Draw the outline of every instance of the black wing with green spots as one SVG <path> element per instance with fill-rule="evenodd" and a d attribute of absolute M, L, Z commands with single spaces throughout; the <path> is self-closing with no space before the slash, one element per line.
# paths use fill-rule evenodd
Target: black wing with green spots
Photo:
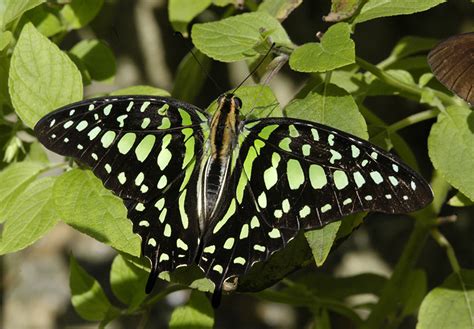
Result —
<path fill-rule="evenodd" d="M 391 154 L 359 138 L 329 127 L 306 121 L 283 118 L 269 118 L 249 122 L 242 128 L 239 158 L 233 174 L 233 196 L 224 215 L 204 236 L 205 245 L 199 265 L 213 281 L 221 284 L 228 278 L 247 272 L 255 262 L 264 261 L 273 253 L 284 247 L 299 231 L 319 228 L 346 215 L 362 211 L 377 211 L 387 213 L 407 213 L 421 208 L 432 201 L 432 192 L 425 180 Z"/>
<path fill-rule="evenodd" d="M 198 166 L 208 120 L 207 115 L 191 105 L 168 98 L 133 96 L 135 97 L 101 98 L 89 100 L 69 105 L 46 116 L 35 126 L 35 132 L 42 144 L 59 154 L 76 158 L 90 167 L 96 176 L 100 178 L 106 187 L 122 198 L 128 210 L 128 217 L 133 221 L 133 230 L 142 237 L 142 253 L 152 261 L 152 273 L 147 290 L 151 290 L 157 275 L 163 271 L 173 271 L 176 267 L 193 263 L 198 249 L 199 231 L 196 219 L 196 194 Z"/>

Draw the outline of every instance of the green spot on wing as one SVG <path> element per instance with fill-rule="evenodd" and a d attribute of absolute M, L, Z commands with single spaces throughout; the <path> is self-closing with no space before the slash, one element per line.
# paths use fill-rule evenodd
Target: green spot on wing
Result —
<path fill-rule="evenodd" d="M 287 176 L 289 184 L 290 189 L 294 190 L 299 188 L 304 182 L 305 178 L 303 170 L 299 161 L 294 159 L 290 159 L 287 164 Z"/>
<path fill-rule="evenodd" d="M 320 166 L 315 164 L 312 164 L 309 169 L 309 175 L 311 186 L 315 189 L 320 189 L 323 187 L 327 184 L 327 177 L 323 167 Z"/>
<path fill-rule="evenodd" d="M 138 145 L 135 150 L 135 152 L 137 159 L 141 162 L 142 162 L 148 157 L 152 150 L 156 140 L 156 137 L 153 135 L 146 135 Z"/>
<path fill-rule="evenodd" d="M 119 141 L 117 145 L 119 152 L 124 155 L 128 153 L 134 144 L 136 139 L 136 134 L 134 133 L 128 132 L 130 133 L 126 133 Z"/>

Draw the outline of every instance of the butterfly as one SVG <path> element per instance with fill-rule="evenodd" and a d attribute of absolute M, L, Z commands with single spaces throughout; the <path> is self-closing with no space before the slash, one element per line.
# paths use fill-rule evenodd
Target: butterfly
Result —
<path fill-rule="evenodd" d="M 443 41 L 430 51 L 428 58 L 428 62 L 436 78 L 449 89 L 472 105 L 474 105 L 474 33 L 464 33 L 449 38 Z"/>
<path fill-rule="evenodd" d="M 70 156 L 89 166 L 104 185 L 122 199 L 128 211 L 128 217 L 133 223 L 133 231 L 142 238 L 142 254 L 151 261 L 151 270 L 146 287 L 147 292 L 151 291 L 159 273 L 195 263 L 215 285 L 214 296 L 220 296 L 224 284 L 246 273 L 255 263 L 265 261 L 275 252 L 283 248 L 302 230 L 316 229 L 352 213 L 364 211 L 377 211 L 387 213 L 407 213 L 422 208 L 432 201 L 432 191 L 424 179 L 393 155 L 363 140 L 342 131 L 313 122 L 282 117 L 278 118 L 245 119 L 240 113 L 242 101 L 231 92 L 218 97 L 216 112 L 212 116 L 195 106 L 172 98 L 147 96 L 128 96 L 95 98 L 68 105 L 43 117 L 34 128 L 39 141 L 50 150 L 65 156 Z"/>

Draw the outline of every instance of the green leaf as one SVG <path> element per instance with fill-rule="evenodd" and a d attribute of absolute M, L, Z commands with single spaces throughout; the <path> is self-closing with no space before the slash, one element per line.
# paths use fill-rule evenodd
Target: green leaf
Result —
<path fill-rule="evenodd" d="M 301 5 L 302 0 L 265 0 L 258 6 L 258 11 L 265 11 L 280 21 L 284 21 L 295 9 Z"/>
<path fill-rule="evenodd" d="M 365 3 L 359 14 L 354 21 L 354 24 L 382 17 L 386 17 L 411 14 L 419 12 L 425 11 L 442 3 L 446 2 L 446 0 L 425 0 L 421 1 L 417 0 L 370 0 Z"/>
<path fill-rule="evenodd" d="M 90 23 L 95 17 L 99 12 L 103 4 L 104 0 L 72 0 L 62 8 L 61 13 L 69 28 L 72 29 L 78 29 Z"/>
<path fill-rule="evenodd" d="M 3 31 L 5 32 L 0 32 L 0 51 L 4 50 L 5 48 L 9 46 L 10 43 L 13 39 L 13 34 L 9 31 Z"/>
<path fill-rule="evenodd" d="M 91 79 L 107 83 L 113 83 L 113 79 L 116 71 L 116 67 L 115 56 L 109 47 L 103 42 L 99 40 L 83 40 L 74 46 L 70 51 L 74 55 L 78 57 L 84 64 L 90 75 Z"/>
<path fill-rule="evenodd" d="M 80 231 L 116 249 L 137 257 L 140 255 L 140 238 L 132 232 L 132 222 L 127 219 L 126 209 L 121 199 L 115 196 L 111 192 L 104 188 L 99 179 L 94 176 L 91 172 L 77 169 L 73 169 L 59 177 L 53 189 L 53 196 L 57 207 L 63 221 Z"/>
<path fill-rule="evenodd" d="M 70 59 L 45 37 L 38 32 L 31 23 L 27 23 L 23 29 L 13 53 L 11 61 L 9 77 L 9 91 L 14 108 L 19 116 L 27 126 L 32 127 L 42 117 L 51 111 L 64 105 L 82 99 L 82 81 L 80 73 Z"/>
<path fill-rule="evenodd" d="M 446 279 L 442 285 L 430 291 L 423 301 L 419 311 L 417 329 L 443 329 L 474 328 L 474 319 L 473 315 L 474 305 L 474 270 L 461 269 L 460 273 L 453 273 Z"/>
<path fill-rule="evenodd" d="M 0 30 L 6 29 L 6 26 L 23 15 L 27 11 L 39 5 L 46 0 L 5 0 L 5 2 L 0 5 Z"/>
<path fill-rule="evenodd" d="M 385 95 L 383 96 L 392 95 L 401 95 L 410 99 L 414 100 L 419 101 L 418 95 L 416 98 L 412 95 L 405 93 L 397 88 L 393 86 L 387 84 L 379 79 L 373 77 L 369 84 L 366 94 L 368 96 L 378 96 Z M 412 76 L 409 71 L 403 70 L 386 70 L 385 74 L 392 76 L 396 79 L 411 85 L 416 84 Z"/>
<path fill-rule="evenodd" d="M 119 315 L 119 310 L 112 306 L 99 283 L 82 268 L 72 256 L 70 258 L 70 278 L 71 300 L 75 310 L 84 319 L 91 321 L 100 321 L 110 317 L 112 314 Z"/>
<path fill-rule="evenodd" d="M 210 0 L 170 0 L 168 3 L 168 13 L 169 19 L 174 30 L 179 32 L 186 36 L 188 35 L 187 27 L 189 22 L 190 22 L 204 10 L 211 5 L 212 1 Z"/>
<path fill-rule="evenodd" d="M 50 177 L 46 177 L 33 182 L 4 210 L 4 216 L 6 219 L 1 235 L 0 244 L 0 254 L 4 254 L 20 250 L 32 244 L 47 233 L 58 222 L 59 218 L 56 212 L 52 198 L 52 188 L 56 178 Z"/>
<path fill-rule="evenodd" d="M 336 70 L 331 72 L 331 83 L 336 85 L 341 88 L 346 90 L 348 93 L 352 94 L 355 99 L 358 94 L 365 93 L 366 85 L 363 73 L 358 72 L 358 67 L 351 65 L 344 68 Z M 323 79 L 323 77 L 316 76 L 315 80 L 317 79 L 321 82 Z M 326 74 L 319 74 L 323 76 Z"/>
<path fill-rule="evenodd" d="M 332 0 L 331 9 L 330 13 L 326 16 L 323 16 L 323 20 L 327 22 L 336 22 L 344 20 L 352 17 L 362 3 L 362 0 Z"/>
<path fill-rule="evenodd" d="M 248 13 L 230 17 L 216 22 L 197 24 L 193 25 L 192 32 L 192 39 L 195 46 L 202 52 L 213 59 L 225 62 L 232 62 L 247 59 L 259 55 L 259 52 L 255 48 L 261 44 L 264 40 L 262 33 L 263 28 L 268 37 L 278 45 L 285 45 L 290 46 L 291 42 L 285 30 L 276 19 L 265 12 L 256 12 L 254 13 Z"/>
<path fill-rule="evenodd" d="M 208 299 L 202 292 L 192 291 L 190 298 L 186 305 L 176 308 L 171 315 L 169 326 L 170 329 L 179 329 L 183 328 L 192 329 L 212 329 L 214 325 L 214 311 Z"/>
<path fill-rule="evenodd" d="M 470 206 L 474 205 L 474 201 L 471 200 L 461 193 L 459 191 L 456 195 L 449 199 L 447 203 L 451 206 L 454 207 L 463 207 Z"/>
<path fill-rule="evenodd" d="M 291 68 L 296 71 L 303 72 L 324 72 L 328 71 L 351 64 L 355 62 L 355 45 L 350 36 L 351 30 L 349 25 L 345 23 L 339 23 L 330 27 L 324 34 L 320 43 L 307 43 L 295 49 L 290 57 L 289 63 Z"/>
<path fill-rule="evenodd" d="M 421 52 L 430 51 L 438 42 L 436 39 L 429 38 L 425 38 L 414 36 L 409 36 L 401 38 L 393 49 L 389 57 L 395 60 L 399 60 Z"/>
<path fill-rule="evenodd" d="M 22 18 L 19 26 L 23 26 L 29 22 L 33 24 L 40 33 L 47 37 L 49 37 L 61 32 L 65 29 L 64 28 L 59 18 L 51 11 L 45 6 L 38 6 L 32 10 L 28 11 Z"/>
<path fill-rule="evenodd" d="M 115 295 L 120 301 L 129 306 L 130 311 L 136 309 L 146 297 L 145 288 L 148 275 L 147 271 L 134 265 L 119 254 L 115 258 L 112 264 L 110 275 L 110 282 L 112 290 Z"/>
<path fill-rule="evenodd" d="M 335 242 L 340 239 L 345 238 L 352 233 L 353 230 L 362 223 L 363 218 L 365 217 L 366 213 L 359 213 L 344 217 L 342 220 L 333 222 L 320 229 L 304 232 L 305 236 L 309 246 L 311 249 L 313 257 L 317 266 L 322 266 L 326 260 L 332 249 Z"/>
<path fill-rule="evenodd" d="M 10 206 L 10 205 L 36 178 L 44 168 L 44 164 L 36 162 L 29 162 L 28 161 L 15 163 L 10 165 L 0 172 L 0 181 L 2 182 L 0 185 L 0 223 L 6 220 L 6 211 Z"/>
<path fill-rule="evenodd" d="M 333 127 L 344 131 L 364 139 L 368 138 L 366 122 L 358 110 L 357 105 L 351 95 L 344 90 L 334 85 L 323 85 L 310 92 L 304 99 L 296 99 L 289 103 L 284 110 L 285 114 L 290 117 L 313 121 Z"/>
<path fill-rule="evenodd" d="M 445 112 L 440 113 L 437 121 L 432 127 L 428 140 L 429 156 L 434 166 L 440 173 L 446 181 L 456 188 L 468 198 L 474 201 L 474 175 L 470 174 L 474 171 L 474 116 L 472 111 L 466 107 L 452 106 L 447 108 Z"/>
<path fill-rule="evenodd" d="M 45 164 L 49 164 L 49 160 L 44 147 L 37 141 L 34 142 L 30 144 L 29 143 L 29 147 L 28 152 L 25 158 L 25 161 L 36 162 L 42 163 Z"/>
<path fill-rule="evenodd" d="M 209 73 L 212 63 L 209 57 L 208 57 L 195 48 L 192 51 L 194 55 L 190 52 L 183 58 L 178 67 L 172 92 L 172 96 L 177 99 L 192 103 L 201 90 L 204 83 L 207 78 L 206 73 Z"/>
<path fill-rule="evenodd" d="M 242 106 L 240 113 L 248 119 L 261 118 L 269 116 L 273 116 L 277 117 L 282 115 L 281 109 L 279 103 L 270 87 L 261 85 L 256 85 L 252 86 L 241 86 L 234 94 L 242 100 Z M 213 114 L 217 109 L 217 99 L 210 104 L 206 110 L 207 113 Z"/>
<path fill-rule="evenodd" d="M 140 95 L 161 96 L 168 97 L 170 96 L 169 92 L 163 89 L 157 88 L 151 86 L 143 85 L 136 85 L 138 86 L 133 86 L 116 90 L 110 93 L 111 96 L 128 95 Z"/>
<path fill-rule="evenodd" d="M 317 266 L 321 266 L 325 261 L 330 252 L 340 226 L 341 226 L 341 221 L 336 221 L 325 226 L 324 228 L 305 232 L 305 236 L 312 251 L 313 255 L 315 261 Z"/>
<path fill-rule="evenodd" d="M 196 265 L 192 264 L 192 265 L 184 267 L 178 268 L 170 274 L 169 272 L 162 272 L 159 274 L 159 278 L 166 281 L 171 282 L 177 283 L 204 292 L 213 292 L 215 287 L 214 283 L 208 279 L 203 277 L 203 273 L 201 269 Z"/>

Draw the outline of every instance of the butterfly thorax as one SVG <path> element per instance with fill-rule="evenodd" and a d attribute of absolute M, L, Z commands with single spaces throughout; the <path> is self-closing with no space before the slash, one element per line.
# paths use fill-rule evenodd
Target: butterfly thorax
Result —
<path fill-rule="evenodd" d="M 219 212 L 219 205 L 225 204 L 225 202 L 221 202 L 230 178 L 230 168 L 232 161 L 233 151 L 237 145 L 237 141 L 239 122 L 239 112 L 241 105 L 241 101 L 232 94 L 225 94 L 218 98 L 218 107 L 210 122 L 210 133 L 208 143 L 208 156 L 203 157 L 200 173 L 201 186 L 201 190 L 198 196 L 200 225 L 201 233 Z"/>

